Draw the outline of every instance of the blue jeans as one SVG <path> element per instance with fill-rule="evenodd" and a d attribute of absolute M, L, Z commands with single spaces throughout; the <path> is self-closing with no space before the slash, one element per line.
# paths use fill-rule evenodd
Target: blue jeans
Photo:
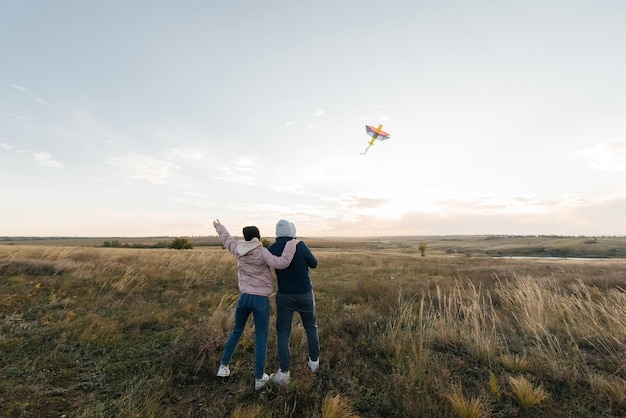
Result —
<path fill-rule="evenodd" d="M 307 338 L 309 356 L 311 360 L 316 361 L 319 359 L 320 348 L 316 320 L 315 301 L 313 291 L 301 294 L 288 294 L 276 293 L 276 300 L 277 311 L 276 316 L 276 325 L 278 349 L 278 359 L 280 370 L 285 372 L 290 370 L 290 338 L 293 314 L 295 312 L 299 312 Z"/>
<path fill-rule="evenodd" d="M 253 315 L 255 330 L 255 379 L 261 379 L 265 370 L 269 326 L 270 308 L 269 297 L 263 296 L 253 295 L 242 293 L 239 298 L 235 313 L 235 325 L 226 344 L 221 363 L 223 365 L 228 365 L 245 328 L 249 315 Z"/>

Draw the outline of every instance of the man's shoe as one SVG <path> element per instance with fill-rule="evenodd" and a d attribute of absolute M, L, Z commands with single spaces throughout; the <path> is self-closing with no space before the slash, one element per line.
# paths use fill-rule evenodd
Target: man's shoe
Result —
<path fill-rule="evenodd" d="M 261 379 L 255 379 L 255 390 L 259 390 L 263 388 L 267 383 L 269 380 L 269 376 L 265 373 L 264 373 Z"/>
<path fill-rule="evenodd" d="M 309 357 L 307 364 L 311 371 L 314 373 L 318 370 L 319 366 L 319 359 L 315 361 L 312 361 Z"/>
<path fill-rule="evenodd" d="M 290 378 L 290 371 L 283 372 L 279 369 L 277 373 L 272 373 L 270 376 L 270 381 L 277 384 L 284 386 L 289 384 Z"/>
<path fill-rule="evenodd" d="M 219 377 L 228 377 L 230 374 L 229 366 L 227 365 L 220 365 L 216 375 Z"/>

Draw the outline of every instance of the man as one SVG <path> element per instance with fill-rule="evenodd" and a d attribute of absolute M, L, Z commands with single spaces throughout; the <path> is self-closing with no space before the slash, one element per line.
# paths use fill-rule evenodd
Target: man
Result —
<path fill-rule="evenodd" d="M 276 295 L 276 323 L 279 370 L 270 375 L 270 381 L 282 385 L 288 385 L 290 377 L 290 338 L 293 314 L 295 312 L 299 312 L 307 337 L 309 357 L 307 364 L 314 374 L 319 368 L 319 356 L 320 350 L 316 319 L 315 301 L 309 268 L 316 268 L 317 260 L 308 247 L 302 240 L 296 246 L 296 252 L 290 265 L 284 269 L 275 268 L 278 284 L 278 291 Z M 275 255 L 280 255 L 288 242 L 296 238 L 295 224 L 281 218 L 276 225 L 276 242 L 269 247 L 270 252 Z"/>

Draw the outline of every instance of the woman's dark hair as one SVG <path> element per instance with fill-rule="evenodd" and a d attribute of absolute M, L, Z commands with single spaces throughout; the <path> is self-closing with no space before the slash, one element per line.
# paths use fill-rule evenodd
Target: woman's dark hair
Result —
<path fill-rule="evenodd" d="M 243 233 L 245 241 L 249 241 L 256 237 L 256 238 L 260 240 L 260 233 L 257 227 L 255 226 L 247 226 L 243 228 Z"/>

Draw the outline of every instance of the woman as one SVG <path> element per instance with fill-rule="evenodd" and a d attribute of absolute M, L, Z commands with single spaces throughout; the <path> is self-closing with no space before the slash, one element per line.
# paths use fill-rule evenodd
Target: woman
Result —
<path fill-rule="evenodd" d="M 271 253 L 260 243 L 260 232 L 256 226 L 243 227 L 244 240 L 235 241 L 229 234 L 227 228 L 217 220 L 212 222 L 223 244 L 231 253 L 237 257 L 238 277 L 238 285 L 241 292 L 235 313 L 235 325 L 226 344 L 217 375 L 219 377 L 226 377 L 230 375 L 229 363 L 245 327 L 249 314 L 253 315 L 255 327 L 255 389 L 259 390 L 265 386 L 269 378 L 265 371 L 270 310 L 269 297 L 273 291 L 273 282 L 270 267 L 279 268 L 284 268 L 289 265 L 295 253 L 296 242 L 284 246 L 284 251 L 277 255 Z"/>

